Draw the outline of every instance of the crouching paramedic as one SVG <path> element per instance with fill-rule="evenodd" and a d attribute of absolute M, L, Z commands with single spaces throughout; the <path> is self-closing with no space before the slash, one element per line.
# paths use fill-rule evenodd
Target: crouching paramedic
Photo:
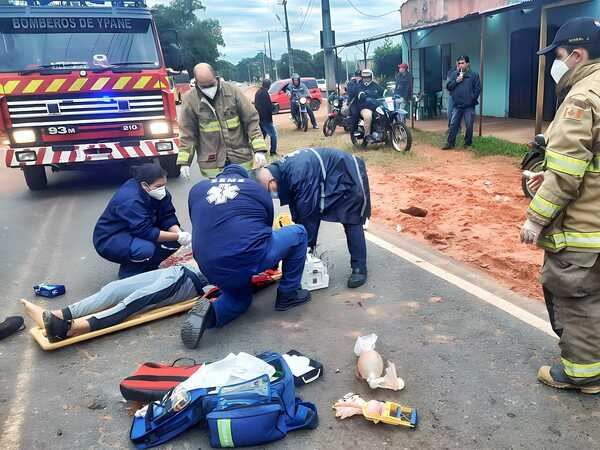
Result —
<path fill-rule="evenodd" d="M 204 177 L 213 178 L 228 164 L 239 164 L 248 169 L 265 165 L 267 148 L 266 143 L 259 126 L 259 115 L 255 108 L 239 88 L 228 83 L 216 76 L 214 69 L 208 64 L 200 63 L 194 68 L 195 86 L 183 96 L 181 110 L 179 115 L 180 143 L 177 164 L 181 166 L 181 173 L 184 178 L 190 178 L 190 166 L 196 153 L 201 173 Z"/>
<path fill-rule="evenodd" d="M 541 281 L 552 326 L 560 338 L 561 361 L 557 365 L 540 367 L 538 380 L 555 388 L 576 389 L 589 394 L 600 393 L 600 257 L 600 78 L 600 22 L 592 18 L 575 18 L 564 24 L 558 31 L 552 44 L 539 53 L 555 52 L 556 58 L 550 71 L 557 84 L 559 98 L 564 98 L 548 130 L 544 180 L 527 209 L 527 220 L 521 231 L 521 239 L 527 243 L 536 243 L 546 250 L 541 276 Z"/>
<path fill-rule="evenodd" d="M 189 195 L 189 208 L 193 229 L 192 237 L 193 255 L 200 268 L 210 282 L 220 287 L 222 294 L 212 303 L 205 299 L 200 300 L 190 312 L 182 327 L 181 337 L 187 348 L 196 348 L 206 328 L 221 327 L 243 314 L 249 307 L 252 301 L 251 276 L 275 266 L 281 261 L 283 274 L 277 290 L 275 309 L 281 311 L 308 302 L 311 294 L 300 287 L 307 249 L 306 231 L 302 225 L 292 225 L 273 231 L 274 211 L 271 196 L 261 185 L 250 179 L 246 170 L 238 165 L 228 165 L 216 179 L 202 181 L 194 186 Z"/>
<path fill-rule="evenodd" d="M 68 337 L 72 337 L 116 325 L 124 321 L 132 315 L 143 311 L 177 303 L 203 295 L 212 288 L 199 270 L 191 265 L 179 265 L 147 272 L 109 283 L 96 293 L 78 302 L 58 310 L 48 311 L 25 300 L 21 300 L 27 314 L 41 328 L 45 329 L 49 342 L 58 342 Z"/>
<path fill-rule="evenodd" d="M 123 278 L 147 271 L 157 269 L 160 263 L 172 254 L 182 245 L 188 245 L 191 241 L 191 234 L 181 230 L 170 193 L 166 189 L 167 180 L 165 171 L 157 164 L 147 163 L 133 168 L 134 177 L 123 184 L 111 199 L 95 226 L 93 234 L 93 244 L 99 255 L 108 260 L 120 264 L 119 278 Z"/>
<path fill-rule="evenodd" d="M 309 247 L 315 248 L 321 220 L 343 224 L 350 253 L 352 273 L 348 281 L 348 287 L 355 288 L 365 284 L 367 277 L 367 263 L 366 244 L 363 225 L 370 216 L 371 210 L 369 183 L 365 164 L 362 159 L 344 151 L 330 148 L 299 149 L 264 168 L 256 170 L 256 177 L 263 186 L 279 199 L 282 205 L 289 205 L 293 221 L 303 225 L 307 229 Z"/>

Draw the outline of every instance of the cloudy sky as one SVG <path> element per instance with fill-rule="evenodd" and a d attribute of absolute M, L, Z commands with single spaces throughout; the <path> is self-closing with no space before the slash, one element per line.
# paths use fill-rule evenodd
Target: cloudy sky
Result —
<path fill-rule="evenodd" d="M 221 24 L 226 47 L 220 49 L 226 59 L 235 63 L 245 57 L 251 57 L 264 48 L 264 43 L 267 38 L 266 30 L 281 31 L 283 27 L 277 19 L 276 14 L 284 21 L 283 7 L 278 4 L 278 0 L 202 0 L 207 9 L 199 15 L 203 18 L 217 19 Z M 400 29 L 400 15 L 398 11 L 403 0 L 330 0 L 332 15 L 332 27 L 336 32 L 336 43 L 341 43 L 389 31 Z M 305 50 L 313 53 L 320 50 L 319 32 L 322 28 L 321 7 L 321 0 L 288 0 L 288 16 L 291 33 L 292 47 Z M 278 59 L 286 50 L 285 33 L 275 32 L 271 34 L 273 58 Z M 359 50 L 347 52 L 352 60 Z M 371 17 L 390 13 L 382 17 Z"/>

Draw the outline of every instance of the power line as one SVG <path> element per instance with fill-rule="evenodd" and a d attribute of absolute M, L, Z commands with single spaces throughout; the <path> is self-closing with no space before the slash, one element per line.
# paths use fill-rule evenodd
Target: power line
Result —
<path fill-rule="evenodd" d="M 306 24 L 308 18 L 312 13 L 313 0 L 309 0 L 309 3 L 301 23 L 300 26 L 292 33 L 300 33 Z"/>
<path fill-rule="evenodd" d="M 351 0 L 346 0 L 347 3 L 357 12 L 362 15 L 367 17 L 378 18 L 397 13 L 400 11 L 396 10 L 388 12 L 383 14 L 375 15 L 365 13 L 357 8 L 352 2 Z"/>

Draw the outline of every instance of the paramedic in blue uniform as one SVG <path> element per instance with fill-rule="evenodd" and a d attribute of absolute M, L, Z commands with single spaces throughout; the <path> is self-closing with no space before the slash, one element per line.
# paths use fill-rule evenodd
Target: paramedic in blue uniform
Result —
<path fill-rule="evenodd" d="M 157 269 L 160 263 L 178 249 L 182 245 L 188 245 L 191 241 L 191 235 L 181 229 L 171 197 L 166 188 L 166 173 L 159 165 L 148 163 L 133 167 L 134 177 L 125 182 L 113 196 L 96 224 L 93 234 L 94 246 L 99 255 L 108 260 L 120 264 L 119 275 L 120 279 Z"/>
<path fill-rule="evenodd" d="M 301 280 L 307 252 L 307 233 L 302 225 L 287 226 L 273 231 L 274 211 L 272 199 L 268 192 L 256 182 L 250 179 L 247 170 L 238 165 L 228 165 L 215 179 L 202 181 L 194 186 L 189 195 L 189 210 L 193 228 L 192 244 L 194 257 L 206 278 L 221 289 L 222 293 L 213 303 L 203 298 L 192 308 L 182 327 L 181 338 L 187 348 L 196 348 L 206 328 L 221 327 L 243 314 L 249 307 L 252 301 L 251 276 L 275 266 L 283 260 L 283 274 L 278 286 L 275 309 L 282 311 L 310 301 L 310 292 L 301 288 Z"/>
<path fill-rule="evenodd" d="M 304 226 L 308 235 L 308 245 L 312 250 L 316 246 L 318 233 L 321 220 L 343 224 L 351 259 L 352 272 L 348 282 L 348 287 L 355 288 L 364 284 L 367 279 L 367 266 L 366 243 L 363 227 L 371 213 L 369 183 L 365 164 L 362 159 L 344 151 L 331 148 L 298 149 L 297 150 L 264 168 L 255 170 L 256 179 L 275 196 L 279 198 L 282 206 L 289 205 L 293 221 Z"/>

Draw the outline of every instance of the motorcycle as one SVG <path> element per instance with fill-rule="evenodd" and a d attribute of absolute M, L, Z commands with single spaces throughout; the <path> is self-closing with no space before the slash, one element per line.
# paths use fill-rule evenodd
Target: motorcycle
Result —
<path fill-rule="evenodd" d="M 542 133 L 535 136 L 534 140 L 528 143 L 528 151 L 523 158 L 521 165 L 522 170 L 534 173 L 544 171 L 544 165 L 546 146 L 545 136 Z M 526 197 L 533 198 L 535 194 L 531 192 L 527 183 L 529 176 L 522 174 L 522 190 Z"/>
<path fill-rule="evenodd" d="M 297 129 L 301 129 L 305 132 L 307 131 L 309 118 L 308 116 L 307 109 L 309 106 L 309 100 L 305 97 L 299 97 L 301 98 L 291 100 L 296 104 L 296 113 L 295 115 L 292 108 L 292 118 L 296 125 Z"/>
<path fill-rule="evenodd" d="M 332 109 L 324 123 L 323 128 L 323 134 L 327 137 L 332 136 L 338 126 L 343 126 L 345 131 L 350 131 L 352 125 L 351 121 L 350 106 L 348 102 L 347 96 L 339 96 L 332 92 L 327 101 L 332 105 Z"/>
<path fill-rule="evenodd" d="M 364 119 L 361 120 L 356 131 L 350 134 L 352 143 L 356 148 L 365 147 L 369 144 L 391 143 L 394 150 L 400 152 L 409 152 L 412 142 L 412 136 L 410 131 L 406 124 L 407 111 L 400 108 L 396 108 L 393 96 L 380 99 L 376 99 L 379 103 L 372 116 L 371 133 L 370 138 L 365 136 Z"/>

